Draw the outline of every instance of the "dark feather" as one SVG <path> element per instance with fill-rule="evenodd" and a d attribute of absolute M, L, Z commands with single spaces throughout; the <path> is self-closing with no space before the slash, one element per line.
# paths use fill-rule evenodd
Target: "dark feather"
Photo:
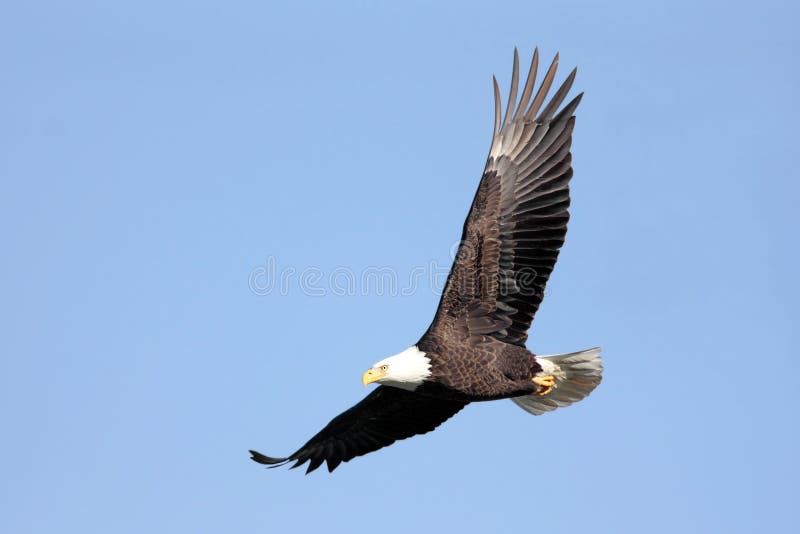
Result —
<path fill-rule="evenodd" d="M 579 95 L 558 111 L 574 83 L 576 69 L 571 72 L 537 117 L 556 75 L 558 59 L 556 55 L 530 105 L 528 101 L 533 92 L 538 64 L 538 50 L 536 50 L 519 103 L 515 102 L 519 80 L 518 56 L 515 52 L 511 88 L 502 126 L 499 87 L 494 79 L 495 112 L 494 133 L 490 154 L 469 214 L 465 222 L 460 246 L 433 322 L 423 338 L 430 335 L 438 344 L 448 345 L 448 335 L 487 335 L 508 343 L 523 346 L 566 234 L 570 203 L 569 184 L 572 173 L 570 150 L 575 119 L 574 114 L 583 94 Z"/>
<path fill-rule="evenodd" d="M 286 458 L 273 458 L 251 450 L 252 460 L 270 466 L 282 465 L 288 462 L 295 462 L 292 468 L 298 467 L 308 462 L 307 474 L 326 462 L 329 471 L 336 469 L 339 464 L 389 445 L 397 441 L 433 430 L 463 408 L 466 403 L 429 397 L 393 387 L 380 386 L 360 402 L 335 418 L 296 452 Z"/>

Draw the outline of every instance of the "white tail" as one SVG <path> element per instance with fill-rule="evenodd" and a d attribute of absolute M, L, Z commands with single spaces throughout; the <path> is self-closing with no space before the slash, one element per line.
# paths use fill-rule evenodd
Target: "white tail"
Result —
<path fill-rule="evenodd" d="M 535 394 L 512 398 L 517 405 L 532 414 L 539 415 L 578 402 L 590 394 L 601 381 L 603 369 L 602 361 L 600 357 L 601 348 L 597 347 L 583 351 L 558 355 L 542 356 L 535 356 L 544 370 L 539 374 L 555 376 L 556 381 L 551 392 L 543 396 Z"/>

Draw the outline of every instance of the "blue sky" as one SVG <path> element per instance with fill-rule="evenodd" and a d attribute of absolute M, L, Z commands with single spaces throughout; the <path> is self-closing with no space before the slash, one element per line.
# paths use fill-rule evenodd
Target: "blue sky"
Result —
<path fill-rule="evenodd" d="M 798 89 L 796 7 L 789 2 L 673 2 L 647 6 L 632 2 L 371 3 L 271 5 L 267 3 L 7 2 L 0 6 L 0 292 L 0 420 L 3 424 L 0 532 L 401 532 L 416 531 L 665 532 L 794 532 L 799 472 L 797 310 Z M 496 73 L 506 94 L 515 44 L 525 62 L 538 44 L 544 60 L 561 51 L 560 79 L 577 64 L 575 91 L 586 91 L 575 131 L 572 217 L 569 235 L 528 343 L 533 352 L 548 353 L 603 346 L 606 380 L 586 402 L 535 419 L 507 401 L 471 406 L 437 431 L 347 463 L 333 474 L 264 469 L 248 460 L 247 448 L 285 455 L 365 394 L 359 375 L 369 365 L 414 343 L 432 318 L 438 296 L 430 273 L 447 266 L 488 152 L 492 122 L 491 74 Z M 398 286 L 422 273 L 408 292 L 361 283 L 370 269 L 396 272 Z M 289 279 L 284 291 L 265 284 L 269 264 Z"/>

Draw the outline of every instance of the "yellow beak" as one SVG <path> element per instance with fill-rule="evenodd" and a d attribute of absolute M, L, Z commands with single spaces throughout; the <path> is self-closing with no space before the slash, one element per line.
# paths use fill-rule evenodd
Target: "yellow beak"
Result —
<path fill-rule="evenodd" d="M 366 371 L 362 376 L 362 382 L 365 386 L 378 380 L 384 377 L 387 374 L 379 369 L 372 368 Z"/>

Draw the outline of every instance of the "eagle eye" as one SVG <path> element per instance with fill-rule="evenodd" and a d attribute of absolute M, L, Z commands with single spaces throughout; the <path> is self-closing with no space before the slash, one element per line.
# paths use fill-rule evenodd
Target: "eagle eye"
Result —
<path fill-rule="evenodd" d="M 387 371 L 388 369 L 388 365 L 385 364 L 380 367 L 380 369 L 383 371 Z"/>

